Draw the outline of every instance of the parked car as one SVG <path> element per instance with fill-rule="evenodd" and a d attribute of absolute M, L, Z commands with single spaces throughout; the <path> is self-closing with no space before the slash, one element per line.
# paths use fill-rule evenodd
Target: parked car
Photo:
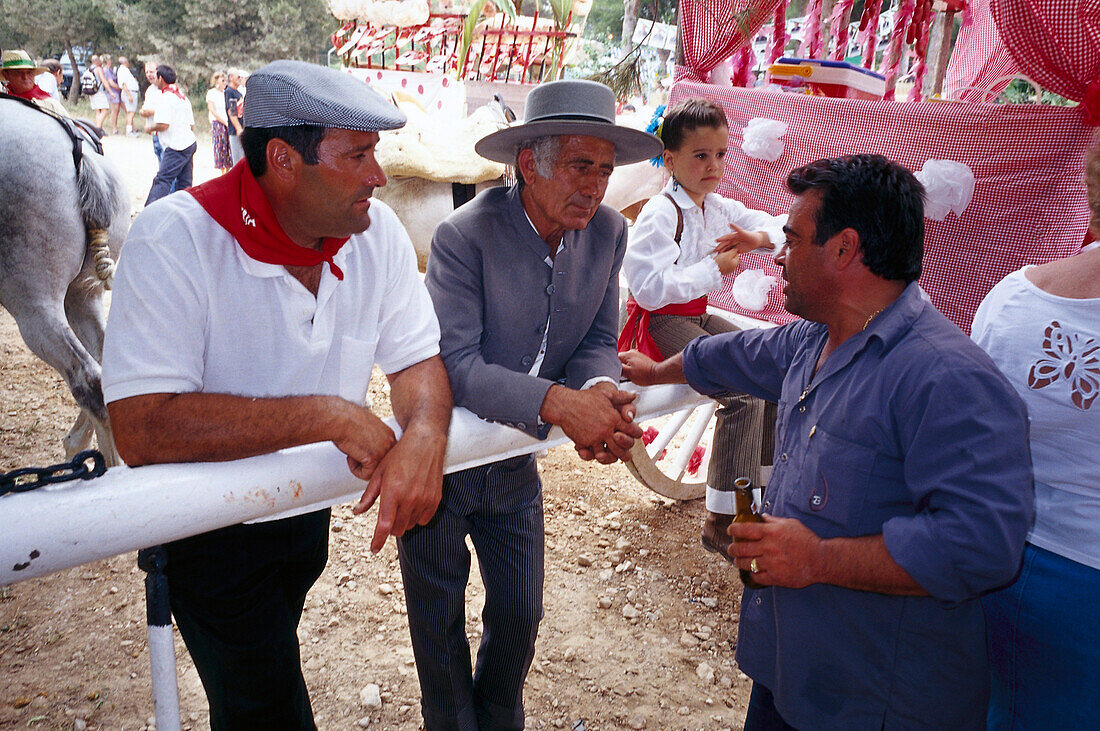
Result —
<path fill-rule="evenodd" d="M 59 85 L 59 91 L 63 97 L 67 97 L 74 78 L 72 66 L 69 59 L 68 54 L 64 53 L 57 57 L 61 64 L 62 68 L 63 77 L 62 81 Z M 75 74 L 75 78 L 79 80 L 80 76 L 86 68 L 86 61 L 89 54 L 83 48 L 74 48 L 74 55 L 77 60 L 77 70 Z"/>

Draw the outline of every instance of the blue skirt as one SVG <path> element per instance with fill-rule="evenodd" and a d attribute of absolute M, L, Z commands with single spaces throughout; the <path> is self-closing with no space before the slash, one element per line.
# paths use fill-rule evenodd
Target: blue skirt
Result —
<path fill-rule="evenodd" d="M 1096 615 L 1100 602 L 1100 571 L 1054 553 L 1028 544 L 1020 575 L 1013 584 L 984 598 L 992 682 L 987 728 L 991 730 L 1022 729 L 1100 729 L 1100 624 Z"/>

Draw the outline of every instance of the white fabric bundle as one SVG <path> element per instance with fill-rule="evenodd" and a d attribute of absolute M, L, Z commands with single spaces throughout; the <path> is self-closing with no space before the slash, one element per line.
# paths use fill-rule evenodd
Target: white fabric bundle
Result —
<path fill-rule="evenodd" d="M 969 204 L 973 195 L 976 180 L 971 170 L 967 165 L 949 160 L 936 160 L 930 159 L 925 162 L 921 171 L 916 174 L 916 178 L 924 185 L 926 193 L 925 210 L 925 217 L 938 221 L 944 220 L 951 211 L 960 217 Z"/>
<path fill-rule="evenodd" d="M 764 309 L 768 302 L 768 294 L 777 281 L 774 276 L 766 275 L 763 270 L 745 270 L 736 277 L 732 286 L 732 294 L 737 304 L 745 310 L 758 311 Z"/>
<path fill-rule="evenodd" d="M 779 138 L 783 136 L 787 130 L 787 123 L 781 121 L 762 118 L 752 118 L 742 131 L 743 141 L 741 147 L 744 153 L 751 158 L 774 162 L 783 154 L 784 144 Z"/>

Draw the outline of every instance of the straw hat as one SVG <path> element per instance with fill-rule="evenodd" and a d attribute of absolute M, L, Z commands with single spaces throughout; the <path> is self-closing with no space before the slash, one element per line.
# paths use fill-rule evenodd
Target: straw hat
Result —
<path fill-rule="evenodd" d="M 0 54 L 0 70 L 4 71 L 13 70 L 31 70 L 38 74 L 46 72 L 46 68 L 35 63 L 26 51 L 22 50 L 8 50 Z"/>
<path fill-rule="evenodd" d="M 562 80 L 539 85 L 531 91 L 526 101 L 524 123 L 497 131 L 479 140 L 475 146 L 475 151 L 482 156 L 497 162 L 514 164 L 518 146 L 523 142 L 540 136 L 581 135 L 595 137 L 612 142 L 615 146 L 616 164 L 622 165 L 652 158 L 663 151 L 662 141 L 652 134 L 615 124 L 616 99 L 611 89 L 601 83 L 585 80 Z"/>

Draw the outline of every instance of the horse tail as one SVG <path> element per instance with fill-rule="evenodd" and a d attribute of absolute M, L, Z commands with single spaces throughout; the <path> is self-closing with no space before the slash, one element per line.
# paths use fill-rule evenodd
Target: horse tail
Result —
<path fill-rule="evenodd" d="M 80 198 L 81 215 L 86 229 L 108 229 L 123 202 L 120 198 L 125 191 L 115 183 L 102 158 L 95 154 L 86 151 L 81 160 L 77 176 L 78 187 Z"/>

